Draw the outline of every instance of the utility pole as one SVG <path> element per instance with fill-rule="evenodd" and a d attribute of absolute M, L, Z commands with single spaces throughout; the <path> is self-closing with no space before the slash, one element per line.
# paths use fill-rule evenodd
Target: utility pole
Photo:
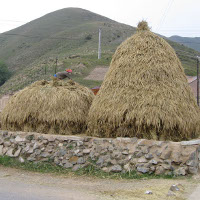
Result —
<path fill-rule="evenodd" d="M 101 59 L 101 29 L 99 27 L 99 40 L 98 53 L 98 59 Z"/>
<path fill-rule="evenodd" d="M 199 62 L 200 58 L 198 55 L 197 58 L 197 103 L 199 107 Z"/>
<path fill-rule="evenodd" d="M 57 72 L 57 67 L 58 57 L 56 57 L 56 61 L 55 70 L 55 75 Z"/>
<path fill-rule="evenodd" d="M 45 65 L 45 74 L 46 76 L 47 68 L 46 63 Z"/>

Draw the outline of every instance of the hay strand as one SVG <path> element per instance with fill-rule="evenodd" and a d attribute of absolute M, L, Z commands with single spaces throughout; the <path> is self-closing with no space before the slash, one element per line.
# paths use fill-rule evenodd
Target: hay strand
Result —
<path fill-rule="evenodd" d="M 145 21 L 141 21 L 140 23 L 139 21 L 137 28 L 137 32 L 144 31 L 149 31 L 150 29 L 147 22 Z"/>

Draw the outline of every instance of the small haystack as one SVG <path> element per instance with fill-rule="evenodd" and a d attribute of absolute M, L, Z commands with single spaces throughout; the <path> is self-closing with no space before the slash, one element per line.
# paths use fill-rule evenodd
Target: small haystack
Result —
<path fill-rule="evenodd" d="M 30 86 L 22 90 L 14 95 L 10 100 L 4 109 L 1 116 L 2 124 L 2 129 L 14 131 L 27 131 L 44 133 L 57 134 L 79 134 L 85 131 L 86 127 L 86 119 L 90 107 L 94 97 L 94 95 L 90 89 L 80 85 L 70 80 L 68 82 L 60 81 L 55 80 L 50 82 L 44 81 L 38 81 L 34 83 Z"/>
<path fill-rule="evenodd" d="M 197 137 L 200 132 L 200 112 L 193 94 L 189 86 L 181 64 L 175 52 L 169 44 L 163 39 L 151 32 L 146 22 L 142 21 L 138 25 L 137 33 L 128 39 L 119 46 L 114 55 L 108 72 L 105 77 L 104 81 L 99 92 L 95 98 L 89 111 L 88 128 L 88 135 L 103 137 L 134 137 L 161 140 L 171 140 L 176 141 L 185 140 Z"/>

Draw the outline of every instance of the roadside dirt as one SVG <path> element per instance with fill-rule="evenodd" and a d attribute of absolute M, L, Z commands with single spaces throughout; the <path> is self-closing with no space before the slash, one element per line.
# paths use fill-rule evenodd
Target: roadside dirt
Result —
<path fill-rule="evenodd" d="M 105 74 L 107 73 L 108 69 L 108 67 L 104 66 L 106 67 L 97 67 L 86 77 L 83 79 L 90 80 L 97 80 L 99 81 L 104 80 Z"/>
<path fill-rule="evenodd" d="M 9 194 L 18 197 L 17 199 L 23 199 L 24 196 L 30 200 L 34 199 L 43 200 L 50 199 L 59 200 L 106 200 L 159 200 L 172 199 L 179 200 L 190 199 L 194 200 L 194 196 L 198 195 L 199 189 L 198 184 L 200 179 L 199 176 L 192 178 L 172 179 L 168 179 L 134 180 L 120 180 L 102 179 L 90 177 L 84 177 L 68 175 L 62 175 L 46 174 L 30 172 L 22 170 L 7 168 L 0 166 L 0 195 L 4 197 Z M 180 183 L 184 189 L 176 193 L 176 196 L 168 197 L 166 196 L 171 185 Z M 145 194 L 146 190 L 151 190 L 153 194 Z M 15 197 L 9 199 L 15 200 Z"/>

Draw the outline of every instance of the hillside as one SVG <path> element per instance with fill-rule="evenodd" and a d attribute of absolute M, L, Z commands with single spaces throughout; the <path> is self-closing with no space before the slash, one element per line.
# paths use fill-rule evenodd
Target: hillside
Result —
<path fill-rule="evenodd" d="M 129 26 L 124 27 L 124 26 L 107 18 L 82 9 L 72 8 L 64 9 L 51 13 L 13 30 L 0 35 L 0 58 L 6 60 L 9 66 L 12 66 L 12 70 L 17 70 L 21 67 L 31 63 L 37 59 L 45 55 L 47 59 L 51 54 L 52 56 L 64 53 L 70 54 L 71 53 L 83 53 L 82 48 L 84 46 L 84 53 L 86 53 L 94 51 L 94 46 L 97 48 L 98 28 L 103 28 L 105 37 L 103 40 L 103 44 L 105 48 L 111 50 L 114 48 L 113 44 L 118 43 L 122 41 L 136 29 Z M 113 40 L 117 39 L 119 41 L 111 42 L 107 41 L 111 38 Z M 116 37 L 122 37 L 119 39 Z M 123 30 L 125 28 L 128 30 Z"/>
<path fill-rule="evenodd" d="M 67 68 L 72 68 L 74 71 L 72 78 L 82 84 L 92 87 L 102 82 L 83 79 L 97 66 L 109 66 L 111 58 L 118 45 L 128 37 L 132 35 L 137 30 L 133 27 L 119 23 L 103 16 L 78 8 L 67 8 L 65 9 L 59 10 L 46 15 L 8 32 L 0 34 L 0 60 L 4 60 L 14 75 L 0 88 L 0 94 L 20 89 L 33 82 L 40 79 L 49 79 L 55 72 L 55 65 L 56 57 L 58 57 L 58 64 L 57 71 L 61 71 Z M 195 75 L 196 71 L 196 60 L 190 57 L 199 54 L 196 51 L 174 42 L 168 41 L 176 51 L 183 64 L 185 71 L 188 75 Z M 97 60 L 98 38 L 98 29 L 102 28 L 102 60 Z"/>
<path fill-rule="evenodd" d="M 172 36 L 168 38 L 170 39 L 168 40 L 172 40 L 172 41 L 180 43 L 188 47 L 195 49 L 195 50 L 200 52 L 200 37 L 184 37 L 176 36 Z"/>

